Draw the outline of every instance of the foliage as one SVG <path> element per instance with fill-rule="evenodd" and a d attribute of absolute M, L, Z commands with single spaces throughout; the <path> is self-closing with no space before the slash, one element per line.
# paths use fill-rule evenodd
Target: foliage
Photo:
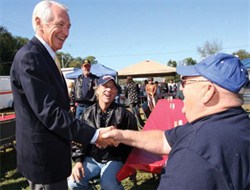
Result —
<path fill-rule="evenodd" d="M 197 50 L 199 54 L 200 54 L 202 58 L 204 58 L 210 55 L 220 52 L 222 49 L 222 42 L 217 40 L 213 40 L 212 42 L 206 41 L 203 45 L 202 47 L 197 47 Z"/>
<path fill-rule="evenodd" d="M 76 58 L 71 61 L 70 62 L 68 66 L 71 67 L 79 67 L 80 68 L 82 64 L 83 60 L 81 57 L 78 57 Z"/>
<path fill-rule="evenodd" d="M 0 75 L 9 75 L 11 65 L 13 61 L 14 57 L 16 53 L 24 44 L 28 43 L 29 39 L 17 36 L 12 36 L 12 34 L 4 27 L 0 25 Z M 99 63 L 98 62 L 94 56 L 88 56 L 84 58 L 79 57 L 75 58 L 74 58 L 68 53 L 61 52 L 57 52 L 57 57 L 61 64 L 62 68 L 69 67 L 81 67 L 83 59 L 87 59 L 90 60 L 91 64 L 94 64 Z"/>
<path fill-rule="evenodd" d="M 194 60 L 190 57 L 185 59 L 184 60 L 187 66 L 188 65 L 194 65 L 198 62 L 195 60 Z"/>
<path fill-rule="evenodd" d="M 192 59 L 190 56 L 189 58 L 187 58 L 183 60 L 178 62 L 178 65 L 193 65 L 197 63 L 197 61 Z M 177 73 L 175 76 L 169 76 L 165 77 L 166 81 L 169 82 L 171 81 L 178 82 L 180 81 L 180 77 Z M 169 66 L 173 67 L 177 67 L 177 62 L 172 60 L 169 60 L 167 64 Z"/>
<path fill-rule="evenodd" d="M 16 53 L 22 46 L 28 42 L 28 39 L 26 38 L 21 37 L 17 36 L 12 36 L 12 34 L 4 27 L 0 25 L 0 75 L 9 75 L 10 68 L 13 60 Z M 77 57 L 75 58 L 68 53 L 58 52 L 57 57 L 61 64 L 62 68 L 67 67 L 81 67 L 83 59 L 87 59 L 92 63 L 90 64 L 94 64 L 98 63 L 98 60 L 93 56 L 86 56 L 85 58 Z M 216 40 L 211 41 L 213 42 L 206 41 L 203 46 L 197 48 L 197 51 L 200 53 L 201 57 L 205 57 L 212 54 L 219 52 L 222 48 L 222 43 Z M 245 51 L 246 50 L 239 50 L 237 51 L 232 54 L 237 55 L 238 55 L 240 59 L 250 58 L 250 53 Z M 182 63 L 184 63 L 187 65 L 193 65 L 197 62 L 190 57 L 183 60 Z M 173 60 L 170 59 L 167 63 L 168 66 L 176 67 L 177 66 L 177 62 Z M 174 77 L 173 80 L 177 80 Z"/>
<path fill-rule="evenodd" d="M 59 52 L 57 52 L 56 55 L 59 61 L 62 68 L 68 67 L 66 66 L 70 63 L 68 62 L 73 59 L 71 55 L 67 53 Z"/>
<path fill-rule="evenodd" d="M 233 55 L 237 55 L 241 60 L 248 58 L 250 58 L 250 52 L 248 52 L 245 50 L 241 50 L 243 49 L 236 51 L 238 52 L 233 52 Z"/>
<path fill-rule="evenodd" d="M 176 61 L 172 61 L 171 58 L 167 63 L 168 66 L 175 67 L 177 66 L 177 62 Z"/>
<path fill-rule="evenodd" d="M 11 34 L 11 33 L 8 32 L 4 27 L 0 26 L 0 60 L 5 63 L 11 61 L 13 59 L 14 53 L 12 50 L 15 46 L 14 45 L 14 39 Z"/>
<path fill-rule="evenodd" d="M 7 31 L 4 27 L 0 25 L 0 75 L 9 75 L 11 65 L 15 55 L 18 50 L 19 49 L 25 44 L 29 41 L 27 40 L 29 39 L 16 36 L 18 37 L 13 37 L 11 33 Z"/>
<path fill-rule="evenodd" d="M 98 62 L 94 56 L 87 56 L 85 59 L 89 60 L 92 65 L 95 64 L 99 63 Z"/>
<path fill-rule="evenodd" d="M 69 62 L 68 66 L 71 67 L 81 67 L 83 60 L 85 59 L 89 60 L 92 65 L 98 63 L 98 62 L 94 56 L 88 56 L 84 58 L 78 57 L 74 59 L 71 59 Z"/>
<path fill-rule="evenodd" d="M 165 79 L 166 77 L 166 82 L 171 82 L 169 81 L 178 82 L 180 81 L 180 75 L 176 74 L 175 76 L 166 76 Z"/>

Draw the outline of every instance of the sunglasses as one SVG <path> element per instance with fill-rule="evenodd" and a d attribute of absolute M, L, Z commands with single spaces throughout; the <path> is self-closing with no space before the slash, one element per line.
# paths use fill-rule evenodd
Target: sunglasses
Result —
<path fill-rule="evenodd" d="M 180 81 L 181 83 L 182 88 L 185 88 L 186 85 L 200 82 L 207 82 L 210 80 L 195 80 L 189 79 L 191 80 L 182 80 Z"/>

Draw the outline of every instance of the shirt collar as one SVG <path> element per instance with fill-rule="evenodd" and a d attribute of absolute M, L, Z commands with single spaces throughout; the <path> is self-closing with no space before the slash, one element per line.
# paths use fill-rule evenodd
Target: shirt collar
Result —
<path fill-rule="evenodd" d="M 49 53 L 54 60 L 56 56 L 55 52 L 51 49 L 51 48 L 40 36 L 36 34 L 37 35 L 35 35 L 37 39 L 41 42 Z"/>

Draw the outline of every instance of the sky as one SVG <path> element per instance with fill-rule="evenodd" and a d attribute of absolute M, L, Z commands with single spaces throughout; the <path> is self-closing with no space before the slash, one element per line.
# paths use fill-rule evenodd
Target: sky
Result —
<path fill-rule="evenodd" d="M 142 61 L 146 60 L 150 60 L 165 64 L 170 60 L 181 61 L 186 58 L 191 57 L 197 61 L 202 60 L 196 48 L 202 47 L 206 41 L 212 42 L 216 41 L 222 44 L 222 52 L 231 53 L 243 49 L 250 53 L 250 0 L 59 0 L 69 8 L 69 13 L 72 26 L 70 30 L 70 34 L 61 51 L 65 53 L 71 54 L 74 58 L 79 57 L 95 56 L 97 61 L 102 64 L 117 71 Z M 34 35 L 31 22 L 32 11 L 34 7 L 40 0 L 0 0 L 0 25 L 4 26 L 12 35 L 24 37 L 31 39 Z"/>

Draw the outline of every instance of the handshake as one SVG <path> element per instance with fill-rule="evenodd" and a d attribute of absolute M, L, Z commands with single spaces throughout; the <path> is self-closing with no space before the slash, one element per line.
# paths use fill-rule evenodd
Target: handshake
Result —
<path fill-rule="evenodd" d="M 111 127 L 97 129 L 99 130 L 99 134 L 98 138 L 95 143 L 98 148 L 105 148 L 108 146 L 114 146 L 116 147 L 121 143 L 134 147 L 145 150 L 154 154 L 164 155 L 169 154 L 170 150 L 171 152 L 171 147 L 167 141 L 165 135 L 165 131 L 159 130 L 135 131 L 137 130 L 125 130 L 117 129 L 113 126 L 109 126 Z"/>
<path fill-rule="evenodd" d="M 107 147 L 108 146 L 113 146 L 117 147 L 119 144 L 120 143 L 119 139 L 121 139 L 122 135 L 122 131 L 117 129 L 113 126 L 111 126 L 109 127 L 97 129 L 99 130 L 99 135 L 95 143 L 95 145 L 99 148 L 103 149 Z"/>

